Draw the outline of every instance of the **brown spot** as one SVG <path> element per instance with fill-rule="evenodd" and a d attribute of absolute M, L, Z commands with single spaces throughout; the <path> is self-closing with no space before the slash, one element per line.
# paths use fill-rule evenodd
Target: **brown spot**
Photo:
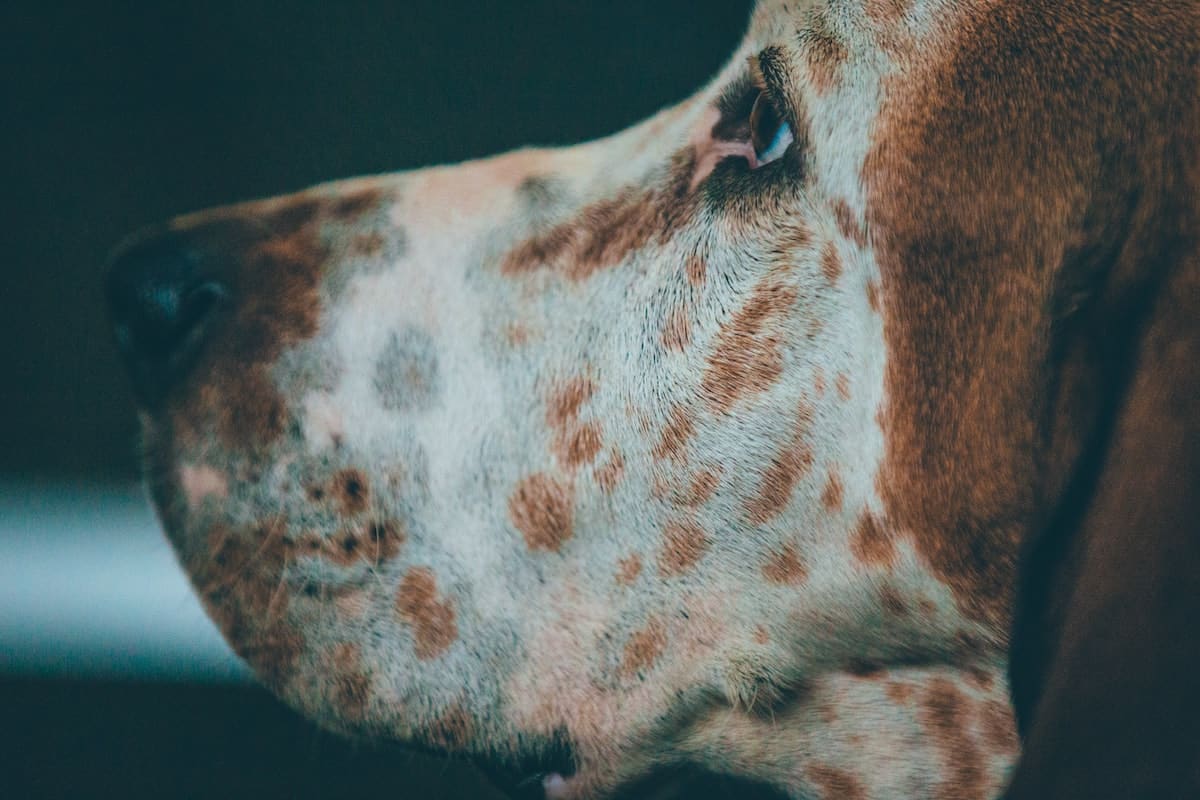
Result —
<path fill-rule="evenodd" d="M 894 616 L 905 616 L 910 613 L 910 609 L 906 600 L 902 594 L 893 586 L 889 584 L 885 584 L 879 590 L 880 602 L 884 610 L 888 613 Z"/>
<path fill-rule="evenodd" d="M 859 248 L 865 248 L 867 241 L 866 232 L 860 224 L 853 210 L 845 199 L 839 199 L 834 205 L 833 210 L 836 224 L 841 235 L 847 240 L 852 242 Z"/>
<path fill-rule="evenodd" d="M 993 689 L 995 682 L 995 675 L 991 670 L 977 667 L 967 669 L 965 676 L 966 683 L 970 686 L 982 692 L 989 692 Z"/>
<path fill-rule="evenodd" d="M 664 540 L 658 561 L 658 571 L 660 576 L 667 577 L 678 575 L 692 568 L 707 551 L 710 545 L 709 538 L 705 530 L 694 522 L 669 522 L 664 529 Z"/>
<path fill-rule="evenodd" d="M 356 469 L 345 469 L 336 474 L 332 482 L 332 494 L 336 499 L 342 512 L 347 515 L 358 514 L 367 508 L 370 496 L 368 480 L 362 472 Z"/>
<path fill-rule="evenodd" d="M 888 697 L 895 703 L 901 705 L 905 705 L 911 700 L 913 693 L 913 688 L 911 684 L 894 681 L 890 681 L 885 688 Z"/>
<path fill-rule="evenodd" d="M 519 482 L 508 503 L 510 518 L 515 526 L 524 536 L 527 546 L 533 550 L 557 551 L 572 534 L 573 518 L 573 489 L 543 472 L 528 477 Z"/>
<path fill-rule="evenodd" d="M 602 441 L 600 429 L 596 424 L 590 423 L 569 430 L 556 439 L 555 448 L 557 458 L 565 466 L 572 468 L 592 462 L 602 448 Z"/>
<path fill-rule="evenodd" d="M 847 401 L 851 398 L 851 394 L 849 376 L 845 373 L 839 373 L 836 378 L 835 383 L 836 390 L 839 397 L 842 401 Z"/>
<path fill-rule="evenodd" d="M 686 266 L 686 272 L 689 283 L 693 286 L 699 287 L 705 283 L 707 271 L 707 267 L 705 259 L 701 256 L 697 254 L 690 257 Z"/>
<path fill-rule="evenodd" d="M 455 704 L 437 716 L 429 726 L 426 735 L 427 744 L 435 748 L 452 753 L 464 750 L 474 738 L 475 728 L 473 719 L 461 705 Z"/>
<path fill-rule="evenodd" d="M 344 528 L 328 538 L 313 534 L 302 537 L 294 545 L 298 555 L 324 558 L 343 567 L 352 566 L 359 563 L 369 563 L 377 566 L 396 557 L 407 536 L 397 522 L 389 520 L 372 520 L 356 528 Z"/>
<path fill-rule="evenodd" d="M 851 536 L 851 551 L 862 564 L 877 567 L 890 567 L 894 562 L 896 554 L 892 538 L 880 525 L 874 516 L 869 511 L 863 511 Z"/>
<path fill-rule="evenodd" d="M 341 643 L 334 648 L 332 657 L 333 673 L 333 705 L 341 714 L 350 719 L 359 719 L 364 715 L 371 696 L 371 681 L 369 676 L 362 671 L 361 650 L 357 644 Z"/>
<path fill-rule="evenodd" d="M 384 236 L 376 230 L 354 236 L 350 246 L 351 255 L 370 258 L 377 256 L 383 252 L 386 242 Z"/>
<path fill-rule="evenodd" d="M 675 406 L 670 412 L 659 442 L 651 454 L 660 461 L 669 458 L 673 460 L 680 460 L 688 441 L 695 433 L 694 417 L 691 412 L 682 406 Z"/>
<path fill-rule="evenodd" d="M 620 452 L 613 452 L 605 466 L 595 469 L 594 476 L 601 489 L 607 494 L 612 494 L 619 482 L 624 472 L 625 464 L 623 456 Z"/>
<path fill-rule="evenodd" d="M 807 568 L 803 561 L 798 549 L 794 544 L 788 543 L 779 551 L 775 553 L 763 567 L 762 571 L 765 578 L 772 583 L 782 585 L 797 585 L 805 581 L 807 577 Z"/>
<path fill-rule="evenodd" d="M 508 323 L 504 328 L 503 333 L 505 340 L 510 347 L 519 347 L 527 343 L 530 338 L 530 332 L 528 326 L 519 322 Z"/>
<path fill-rule="evenodd" d="M 626 558 L 622 559 L 618 563 L 618 568 L 615 579 L 618 584 L 626 586 L 632 585 L 636 581 L 642 570 L 642 561 L 640 555 L 634 554 Z"/>
<path fill-rule="evenodd" d="M 582 406 L 590 400 L 596 391 L 596 385 L 591 379 L 584 377 L 577 377 L 569 380 L 557 387 L 550 397 L 547 408 L 547 423 L 554 428 L 565 428 L 568 424 L 576 419 Z"/>
<path fill-rule="evenodd" d="M 848 53 L 845 47 L 837 38 L 821 26 L 801 33 L 801 43 L 808 62 L 810 79 L 818 94 L 824 94 L 836 86 L 839 71 L 848 59 Z"/>
<path fill-rule="evenodd" d="M 810 780 L 820 793 L 821 800 L 866 800 L 867 795 L 861 783 L 852 775 L 844 770 L 829 766 L 816 764 L 809 767 L 806 772 Z"/>
<path fill-rule="evenodd" d="M 194 400 L 186 403 L 185 413 L 194 419 L 207 414 L 210 409 L 216 409 L 218 435 L 227 445 L 240 446 L 255 442 L 270 443 L 281 436 L 288 422 L 288 410 L 281 395 L 263 367 L 251 364 L 236 379 L 230 374 L 201 387 Z"/>
<path fill-rule="evenodd" d="M 413 628 L 415 654 L 419 660 L 432 660 L 445 653 L 458 637 L 456 615 L 452 602 L 448 599 L 439 601 L 435 576 L 429 568 L 415 567 L 407 571 L 396 595 L 396 609 L 400 617 Z"/>
<path fill-rule="evenodd" d="M 759 624 L 754 631 L 754 641 L 760 645 L 767 645 L 770 641 L 769 633 L 765 627 Z"/>
<path fill-rule="evenodd" d="M 762 478 L 758 495 L 750 500 L 746 506 L 750 521 L 757 525 L 765 524 L 784 510 L 790 501 L 796 483 L 811 469 L 814 457 L 806 438 L 812 422 L 812 409 L 803 401 L 798 410 L 795 428 L 790 441 L 772 460 Z"/>
<path fill-rule="evenodd" d="M 982 704 L 980 726 L 986 745 L 992 750 L 1007 754 L 1017 752 L 1019 743 L 1016 732 L 1013 710 L 1008 703 L 995 699 L 989 699 Z"/>
<path fill-rule="evenodd" d="M 682 504 L 691 507 L 699 507 L 708 501 L 718 488 L 720 481 L 720 468 L 714 469 L 704 469 L 697 473 L 693 478 L 686 493 L 681 498 Z"/>
<path fill-rule="evenodd" d="M 942 754 L 945 769 L 935 797 L 939 800 L 983 800 L 989 788 L 981 751 L 969 730 L 965 697 L 950 680 L 935 677 L 930 683 L 922 704 L 920 715 L 922 723 L 932 741 Z"/>
<path fill-rule="evenodd" d="M 833 512 L 841 510 L 843 502 L 844 488 L 840 475 L 836 467 L 831 468 L 824 488 L 822 492 L 821 499 L 822 504 L 828 511 Z"/>
<path fill-rule="evenodd" d="M 523 242 L 511 250 L 502 262 L 501 275 L 516 276 L 542 269 L 556 270 L 572 281 L 585 280 L 596 272 L 620 263 L 632 253 L 654 243 L 667 241 L 675 230 L 693 215 L 697 198 L 688 191 L 694 167 L 694 154 L 689 151 L 674 158 L 668 179 L 663 185 L 646 190 L 624 189 L 614 197 L 596 202 L 583 209 L 577 216 Z"/>
<path fill-rule="evenodd" d="M 871 279 L 867 283 L 866 289 L 869 306 L 874 313 L 880 313 L 879 285 L 875 279 Z"/>
<path fill-rule="evenodd" d="M 377 188 L 368 188 L 355 191 L 337 198 L 330 203 L 329 212 L 331 217 L 340 221 L 349 222 L 378 206 L 384 197 L 384 193 Z"/>
<path fill-rule="evenodd" d="M 703 395 L 711 407 L 719 411 L 728 411 L 740 398 L 767 390 L 783 372 L 782 348 L 787 318 L 797 299 L 797 289 L 782 282 L 785 272 L 781 270 L 755 287 L 748 301 L 720 330 L 700 387 Z"/>
<path fill-rule="evenodd" d="M 596 389 L 595 384 L 589 379 L 580 377 L 569 380 L 552 393 L 547 406 L 547 421 L 553 432 L 553 446 L 555 454 L 560 463 L 569 468 L 574 468 L 593 461 L 602 447 L 602 438 L 599 426 L 593 423 L 579 424 L 578 417 L 582 406 L 590 400 Z"/>
<path fill-rule="evenodd" d="M 827 388 L 825 375 L 819 366 L 814 370 L 814 391 L 817 397 L 820 398 L 824 396 Z"/>
<path fill-rule="evenodd" d="M 664 347 L 671 351 L 683 352 L 691 342 L 691 332 L 690 323 L 686 307 L 681 305 L 673 309 L 666 319 L 661 335 L 661 340 Z"/>
<path fill-rule="evenodd" d="M 658 661 L 665 649 L 667 642 L 666 630 L 661 621 L 652 618 L 645 628 L 631 635 L 625 646 L 623 657 L 618 669 L 618 676 L 627 679 L 649 670 Z"/>
<path fill-rule="evenodd" d="M 842 268 L 842 264 L 835 245 L 831 240 L 824 245 L 822 252 L 821 261 L 822 271 L 827 281 L 832 285 L 836 284 L 841 274 Z"/>
<path fill-rule="evenodd" d="M 865 10 L 869 19 L 878 24 L 885 25 L 893 25 L 901 20 L 907 14 L 913 0 L 866 0 Z"/>

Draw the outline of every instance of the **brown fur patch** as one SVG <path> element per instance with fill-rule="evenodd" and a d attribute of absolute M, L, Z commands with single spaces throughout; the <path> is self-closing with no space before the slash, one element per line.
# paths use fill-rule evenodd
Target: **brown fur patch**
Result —
<path fill-rule="evenodd" d="M 862 564 L 875 567 L 889 567 L 895 562 L 896 552 L 892 538 L 881 526 L 876 518 L 868 511 L 864 510 L 860 516 L 857 524 L 851 535 L 851 550 L 856 559 Z"/>
<path fill-rule="evenodd" d="M 843 770 L 830 766 L 817 764 L 807 768 L 806 773 L 810 780 L 820 793 L 821 800 L 866 800 L 867 794 L 861 783 L 851 774 Z"/>
<path fill-rule="evenodd" d="M 766 645 L 770 643 L 770 637 L 769 633 L 765 627 L 761 625 L 755 627 L 753 637 L 755 642 L 760 645 Z"/>
<path fill-rule="evenodd" d="M 763 566 L 762 571 L 765 578 L 772 583 L 782 585 L 798 585 L 807 579 L 808 571 L 797 547 L 793 543 L 788 543 L 779 551 L 772 555 L 769 561 Z"/>
<path fill-rule="evenodd" d="M 934 796 L 938 800 L 985 800 L 989 787 L 981 751 L 970 731 L 965 697 L 953 682 L 942 678 L 931 680 L 922 703 L 920 717 L 927 734 L 940 751 L 945 763 L 943 777 Z"/>
<path fill-rule="evenodd" d="M 848 52 L 843 44 L 822 26 L 816 26 L 814 29 L 802 32 L 801 39 L 802 48 L 808 62 L 808 72 L 813 86 L 819 94 L 825 94 L 836 86 L 839 72 L 848 59 Z"/>
<path fill-rule="evenodd" d="M 335 475 L 331 487 L 331 494 L 336 500 L 342 513 L 348 515 L 353 515 L 363 512 L 368 506 L 370 498 L 369 482 L 365 475 L 358 469 L 345 469 Z"/>
<path fill-rule="evenodd" d="M 203 436 L 211 424 L 223 445 L 233 450 L 265 446 L 281 437 L 289 421 L 288 408 L 268 372 L 283 349 L 309 339 L 317 332 L 320 309 L 319 283 L 328 252 L 319 235 L 320 201 L 300 196 L 273 213 L 250 216 L 253 212 L 241 211 L 190 227 L 184 232 L 195 241 L 224 253 L 237 267 L 221 277 L 238 301 L 217 335 L 212 337 L 191 376 L 180 385 L 179 400 L 171 405 L 171 419 L 177 437 Z"/>
<path fill-rule="evenodd" d="M 851 393 L 849 376 L 844 373 L 839 373 L 835 380 L 835 385 L 838 396 L 841 400 L 846 401 L 851 400 Z"/>
<path fill-rule="evenodd" d="M 821 261 L 821 266 L 823 274 L 830 285 L 835 285 L 840 277 L 842 270 L 842 264 L 835 245 L 831 240 L 824 245 L 822 250 Z"/>
<path fill-rule="evenodd" d="M 865 248 L 867 241 L 866 233 L 856 216 L 853 210 L 845 199 L 840 199 L 833 205 L 833 210 L 837 227 L 841 235 L 847 240 L 853 243 L 860 249 Z"/>
<path fill-rule="evenodd" d="M 382 234 L 376 231 L 371 231 L 354 236 L 350 244 L 350 253 L 355 256 L 370 258 L 379 256 L 383 251 L 387 241 Z"/>
<path fill-rule="evenodd" d="M 911 610 L 905 597 L 893 586 L 889 584 L 885 584 L 879 590 L 880 603 L 885 611 L 894 616 L 905 616 L 909 614 Z"/>
<path fill-rule="evenodd" d="M 622 559 L 618 562 L 618 569 L 615 578 L 617 583 L 624 586 L 628 586 L 633 584 L 641 573 L 643 568 L 641 556 L 634 554 L 626 558 Z"/>
<path fill-rule="evenodd" d="M 715 469 L 705 469 L 698 472 L 693 478 L 686 492 L 681 499 L 683 505 L 695 508 L 703 505 L 712 497 L 719 485 L 721 473 L 720 467 Z"/>
<path fill-rule="evenodd" d="M 844 496 L 844 488 L 840 474 L 836 467 L 831 467 L 820 500 L 827 511 L 834 512 L 841 510 Z"/>
<path fill-rule="evenodd" d="M 235 652 L 249 663 L 267 686 L 279 690 L 290 680 L 306 643 L 303 633 L 286 620 L 289 598 L 281 583 L 288 556 L 288 546 L 284 536 L 286 527 L 282 520 L 272 519 L 250 529 L 235 531 L 219 526 L 209 531 L 207 552 L 197 552 L 186 558 L 186 563 L 205 608 Z"/>
<path fill-rule="evenodd" d="M 1008 703 L 995 699 L 988 699 L 983 703 L 980 714 L 980 728 L 986 744 L 992 751 L 1002 753 L 1016 753 L 1019 747 L 1012 708 Z"/>
<path fill-rule="evenodd" d="M 357 644 L 341 643 L 334 648 L 332 657 L 333 675 L 333 704 L 341 714 L 350 719 L 360 719 L 365 713 L 371 697 L 371 679 L 362 669 L 361 649 Z"/>
<path fill-rule="evenodd" d="M 868 18 L 877 24 L 888 25 L 893 25 L 901 20 L 908 12 L 911 7 L 913 0 L 866 0 L 865 9 Z"/>
<path fill-rule="evenodd" d="M 510 518 L 515 526 L 524 536 L 527 545 L 531 550 L 557 551 L 573 532 L 573 488 L 544 473 L 538 473 L 521 480 L 509 500 L 508 506 Z"/>
<path fill-rule="evenodd" d="M 667 422 L 663 429 L 660 440 L 653 450 L 652 455 L 660 461 L 669 458 L 673 460 L 682 460 L 682 454 L 688 442 L 695 432 L 694 416 L 687 408 L 677 405 L 671 409 Z"/>
<path fill-rule="evenodd" d="M 913 688 L 911 684 L 894 681 L 890 681 L 885 688 L 886 693 L 890 700 L 899 705 L 906 705 L 912 698 L 913 692 Z"/>
<path fill-rule="evenodd" d="M 301 537 L 295 543 L 294 548 L 298 556 L 305 556 L 323 558 L 346 568 L 363 562 L 378 566 L 396 557 L 407 536 L 399 524 L 390 520 L 368 522 L 360 526 L 343 528 L 331 537 L 327 538 L 315 533 Z"/>
<path fill-rule="evenodd" d="M 659 619 L 653 617 L 644 628 L 631 635 L 625 646 L 622 660 L 618 668 L 618 676 L 624 680 L 641 674 L 653 667 L 665 650 L 667 643 L 666 628 Z"/>
<path fill-rule="evenodd" d="M 575 377 L 564 382 L 553 391 L 547 404 L 547 422 L 551 427 L 559 429 L 564 428 L 577 418 L 580 410 L 593 396 L 597 388 L 595 384 L 590 378 L 582 377 Z"/>
<path fill-rule="evenodd" d="M 705 282 L 707 274 L 707 267 L 706 260 L 701 256 L 697 254 L 690 257 L 686 266 L 686 273 L 689 283 L 693 286 L 697 287 L 702 286 Z"/>
<path fill-rule="evenodd" d="M 666 349 L 677 352 L 683 352 L 691 342 L 691 328 L 687 308 L 681 305 L 673 309 L 667 317 L 661 335 L 661 342 Z"/>
<path fill-rule="evenodd" d="M 776 382 L 783 372 L 782 348 L 787 318 L 798 297 L 796 289 L 783 283 L 782 272 L 766 279 L 755 288 L 746 304 L 720 329 L 701 384 L 701 392 L 711 407 L 720 412 L 728 411 L 740 398 L 764 391 Z"/>
<path fill-rule="evenodd" d="M 337 197 L 329 204 L 329 213 L 332 218 L 344 222 L 352 222 L 363 214 L 372 210 L 380 204 L 385 196 L 384 192 L 377 188 L 367 188 Z"/>
<path fill-rule="evenodd" d="M 475 734 L 475 725 L 473 719 L 462 705 L 454 704 L 437 716 L 428 727 L 425 739 L 429 745 L 440 750 L 452 753 L 463 751 L 473 741 Z"/>
<path fill-rule="evenodd" d="M 866 289 L 868 302 L 870 309 L 877 314 L 880 313 L 881 308 L 879 296 L 879 287 L 878 283 L 875 279 L 871 279 L 867 283 Z"/>
<path fill-rule="evenodd" d="M 585 280 L 598 271 L 620 263 L 632 253 L 654 243 L 665 242 L 693 214 L 696 198 L 688 192 L 695 156 L 690 152 L 676 156 L 664 185 L 647 190 L 624 189 L 614 197 L 596 202 L 582 210 L 577 216 L 519 244 L 508 253 L 501 265 L 501 275 L 517 276 L 541 269 L 553 269 L 573 281 Z"/>
<path fill-rule="evenodd" d="M 398 615 L 413 628 L 415 653 L 418 659 L 424 661 L 435 659 L 445 653 L 458 637 L 456 614 L 452 601 L 439 599 L 435 576 L 429 568 L 415 566 L 406 572 L 397 593 L 395 605 Z"/>
<path fill-rule="evenodd" d="M 811 469 L 814 458 L 812 451 L 806 440 L 812 421 L 812 408 L 802 401 L 797 414 L 797 422 L 791 439 L 773 459 L 763 476 L 758 495 L 750 500 L 746 506 L 749 519 L 755 525 L 765 524 L 784 510 L 790 501 L 795 486 Z"/>
<path fill-rule="evenodd" d="M 593 462 L 603 445 L 600 427 L 592 422 L 569 430 L 556 440 L 556 456 L 563 465 L 572 468 Z"/>
<path fill-rule="evenodd" d="M 624 456 L 619 452 L 613 452 L 605 466 L 595 469 L 594 476 L 601 489 L 607 494 L 612 494 L 622 478 L 625 467 Z"/>
<path fill-rule="evenodd" d="M 658 571 L 660 576 L 667 577 L 679 575 L 693 567 L 707 551 L 710 545 L 709 538 L 705 530 L 694 522 L 670 522 L 665 526 L 663 546 L 658 559 Z"/>
<path fill-rule="evenodd" d="M 603 446 L 601 430 L 595 423 L 579 424 L 578 417 L 582 406 L 590 400 L 596 391 L 595 383 L 586 377 L 577 377 L 562 383 L 551 395 L 547 404 L 547 421 L 553 432 L 552 443 L 555 454 L 560 463 L 569 468 L 575 468 L 593 461 Z"/>

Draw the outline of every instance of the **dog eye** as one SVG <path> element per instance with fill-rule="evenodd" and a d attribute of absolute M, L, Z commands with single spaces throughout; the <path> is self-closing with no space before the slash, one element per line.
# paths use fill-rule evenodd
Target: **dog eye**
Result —
<path fill-rule="evenodd" d="M 758 167 L 764 166 L 781 158 L 795 139 L 791 126 L 781 118 L 773 102 L 766 92 L 760 92 L 754 104 L 750 118 L 750 132 Z"/>

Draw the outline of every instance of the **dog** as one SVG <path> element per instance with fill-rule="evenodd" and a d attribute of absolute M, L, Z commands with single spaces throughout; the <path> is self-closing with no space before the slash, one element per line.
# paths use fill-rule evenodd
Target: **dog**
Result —
<path fill-rule="evenodd" d="M 1196 612 L 1200 607 L 1200 329 L 1198 11 L 1184 0 L 762 0 L 729 66 L 695 96 L 620 134 L 575 148 L 524 151 L 455 166 L 326 184 L 292 195 L 189 215 L 138 235 L 115 254 L 106 283 L 114 330 L 138 400 L 148 485 L 164 529 L 212 619 L 265 685 L 306 715 L 333 730 L 473 757 L 534 797 L 605 797 L 667 768 L 689 764 L 763 783 L 796 798 L 1168 797 L 1200 792 Z"/>

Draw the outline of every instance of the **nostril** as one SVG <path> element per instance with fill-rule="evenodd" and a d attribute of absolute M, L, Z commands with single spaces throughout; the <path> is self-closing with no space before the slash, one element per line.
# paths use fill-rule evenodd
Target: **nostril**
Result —
<path fill-rule="evenodd" d="M 106 292 L 116 344 L 132 377 L 135 390 L 143 402 L 152 405 L 161 400 L 174 381 L 179 378 L 194 361 L 211 330 L 215 312 L 228 300 L 228 290 L 214 275 L 202 256 L 190 245 L 186 237 L 175 232 L 141 239 L 119 250 L 111 260 L 106 283 Z"/>

